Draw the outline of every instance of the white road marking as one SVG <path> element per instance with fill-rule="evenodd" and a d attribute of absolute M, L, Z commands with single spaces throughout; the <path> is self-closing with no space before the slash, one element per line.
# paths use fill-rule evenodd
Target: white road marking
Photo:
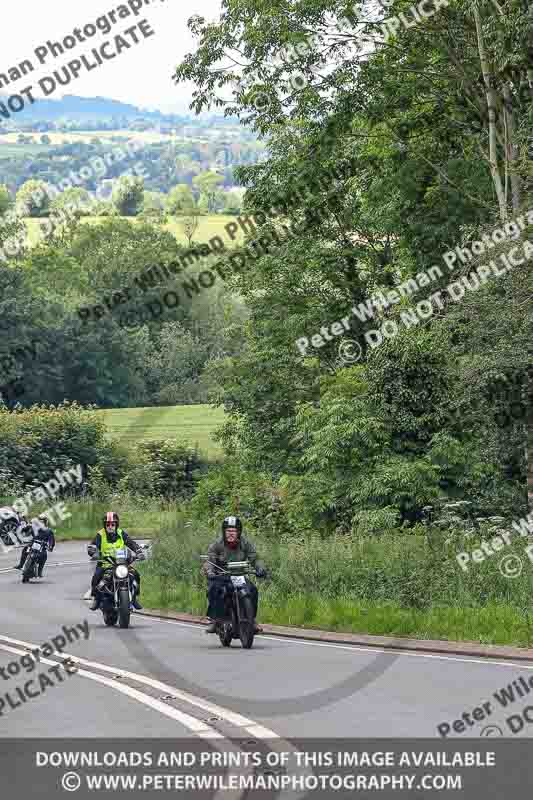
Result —
<path fill-rule="evenodd" d="M 63 652 L 61 658 L 69 658 L 75 663 L 112 673 L 169 694 L 193 706 L 200 708 L 213 716 L 217 716 L 235 727 L 242 728 L 252 737 L 258 739 L 280 739 L 279 735 L 267 728 L 260 725 L 254 721 L 237 713 L 213 703 L 185 692 L 162 682 L 140 674 L 127 671 L 119 667 L 114 667 L 88 660 Z M 13 645 L 21 645 L 30 649 L 38 645 L 0 635 L 0 639 Z M 0 647 L 4 646 L 0 640 Z"/>
<path fill-rule="evenodd" d="M 314 646 L 345 650 L 353 652 L 363 652 L 384 654 L 389 653 L 399 656 L 434 659 L 486 665 L 493 665 L 533 670 L 533 663 L 529 664 L 522 661 L 497 661 L 492 657 L 488 657 L 484 660 L 468 657 L 438 654 L 410 652 L 404 650 L 391 648 L 369 647 L 356 644 L 339 644 L 327 642 L 320 642 L 302 639 L 293 639 L 288 637 L 260 634 L 260 640 L 265 639 L 279 643 L 284 642 L 301 645 Z M 158 622 L 170 624 L 197 630 L 202 630 L 198 624 L 164 619 L 150 615 L 144 615 Z"/>
<path fill-rule="evenodd" d="M 57 562 L 47 562 L 46 568 L 53 567 L 67 566 L 74 565 L 80 565 L 90 563 L 86 560 L 81 562 L 79 561 Z M 15 567 L 10 567 L 6 568 L 0 568 L 0 574 L 10 572 L 16 572 Z"/>
<path fill-rule="evenodd" d="M 180 723 L 196 735 L 202 738 L 225 738 L 221 734 L 207 724 L 156 699 L 136 689 L 121 684 L 117 681 L 79 668 L 76 674 L 87 679 L 95 681 L 111 688 L 127 696 Z M 25 655 L 27 651 L 19 649 L 0 643 L 0 649 L 18 655 Z M 54 667 L 58 662 L 41 657 L 40 662 Z M 27 645 L 35 648 L 38 645 Z M 6 639 L 8 637 L 0 637 Z"/>

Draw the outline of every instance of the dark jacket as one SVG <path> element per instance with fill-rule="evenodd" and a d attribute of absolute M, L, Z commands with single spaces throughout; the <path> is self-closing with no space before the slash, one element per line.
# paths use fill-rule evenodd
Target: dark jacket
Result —
<path fill-rule="evenodd" d="M 263 565 L 258 559 L 257 552 L 254 544 L 244 536 L 241 535 L 238 546 L 233 549 L 227 546 L 222 536 L 208 547 L 208 561 L 215 563 L 221 566 L 228 562 L 235 561 L 244 561 L 248 560 L 255 569 L 264 569 Z M 208 576 L 213 576 L 221 573 L 211 564 L 206 562 L 204 565 L 204 570 Z"/>
<path fill-rule="evenodd" d="M 34 540 L 45 541 L 51 552 L 55 547 L 55 537 L 53 532 L 51 529 L 43 527 L 36 530 L 31 528 L 29 525 Z"/>

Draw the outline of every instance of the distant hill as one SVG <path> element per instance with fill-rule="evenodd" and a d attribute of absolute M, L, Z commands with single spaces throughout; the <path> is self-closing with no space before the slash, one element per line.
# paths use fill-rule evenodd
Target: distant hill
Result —
<path fill-rule="evenodd" d="M 166 115 L 158 111 L 147 111 L 133 105 L 102 97 L 96 97 L 88 98 L 71 95 L 66 95 L 61 99 L 40 99 L 32 105 L 28 105 L 20 112 L 13 117 L 13 122 L 17 118 L 26 121 L 53 121 L 63 118 L 82 121 L 86 119 L 107 119 L 118 118 L 132 119 L 139 118 L 159 120 L 186 120 L 188 116 Z M 0 101 L 6 101 L 7 95 L 0 95 Z"/>

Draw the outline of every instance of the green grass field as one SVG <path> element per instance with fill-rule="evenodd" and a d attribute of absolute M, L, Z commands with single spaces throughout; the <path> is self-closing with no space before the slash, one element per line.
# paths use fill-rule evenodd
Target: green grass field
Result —
<path fill-rule="evenodd" d="M 236 222 L 236 216 L 217 214 L 200 217 L 200 222 L 196 233 L 194 239 L 199 242 L 206 242 L 212 237 L 219 235 L 222 239 L 228 248 L 234 247 L 242 243 L 244 238 L 241 228 L 237 231 L 235 240 L 232 241 L 225 230 L 225 226 L 232 222 Z M 170 231 L 181 244 L 187 245 L 187 240 L 182 229 L 179 218 L 175 218 L 164 226 L 165 229 Z"/>
<path fill-rule="evenodd" d="M 227 247 L 233 247 L 243 242 L 243 232 L 239 229 L 236 238 L 233 242 L 223 228 L 230 222 L 236 222 L 236 217 L 229 215 L 207 215 L 200 218 L 199 226 L 193 239 L 199 243 L 207 242 L 217 234 L 221 237 Z M 37 219 L 25 219 L 28 233 L 28 242 L 30 246 L 35 246 L 41 237 L 39 224 L 41 220 Z M 187 247 L 187 239 L 180 224 L 179 218 L 175 218 L 162 227 L 174 235 L 177 241 Z M 99 224 L 109 218 L 101 217 L 84 217 L 83 222 L 87 224 Z M 138 221 L 133 217 L 134 222 Z"/>
<path fill-rule="evenodd" d="M 213 441 L 212 434 L 224 421 L 224 410 L 206 405 L 180 406 L 103 410 L 98 412 L 104 419 L 110 438 L 130 445 L 138 441 L 178 437 L 191 446 L 195 446 L 206 455 L 210 457 L 219 457 L 222 449 Z"/>

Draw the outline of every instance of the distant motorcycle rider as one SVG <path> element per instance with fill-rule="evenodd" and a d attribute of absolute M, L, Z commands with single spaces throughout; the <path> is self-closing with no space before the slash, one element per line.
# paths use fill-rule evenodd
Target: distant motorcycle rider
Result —
<path fill-rule="evenodd" d="M 48 551 L 52 552 L 56 546 L 55 537 L 53 531 L 49 527 L 49 521 L 45 514 L 41 514 L 30 523 L 25 525 L 22 532 L 24 536 L 31 535 L 33 540 L 23 547 L 21 554 L 19 564 L 14 567 L 17 569 L 22 569 L 27 556 L 33 542 L 38 541 L 42 541 L 46 542 L 47 547 L 42 551 L 39 557 L 38 568 L 38 577 L 42 578 L 43 574 L 43 570 L 47 560 Z"/>
<path fill-rule="evenodd" d="M 119 516 L 116 512 L 110 511 L 104 517 L 104 527 L 97 533 L 95 538 L 88 547 L 88 552 L 91 557 L 97 553 L 102 557 L 109 556 L 113 557 L 117 550 L 128 548 L 144 557 L 141 546 L 131 539 L 125 530 L 119 527 Z M 110 568 L 108 563 L 98 560 L 91 584 L 93 601 L 89 608 L 95 612 L 101 605 L 101 595 L 96 589 L 103 576 L 106 568 Z M 142 607 L 138 601 L 140 594 L 140 585 L 141 579 L 139 574 L 136 570 L 132 570 L 134 576 L 137 583 L 138 588 L 132 599 L 132 604 L 135 609 L 142 611 Z"/>
<path fill-rule="evenodd" d="M 248 561 L 253 566 L 257 577 L 265 577 L 267 573 L 264 567 L 258 558 L 255 546 L 251 541 L 242 535 L 242 521 L 237 516 L 227 516 L 222 523 L 222 537 L 209 545 L 207 562 L 203 566 L 208 578 L 208 606 L 207 615 L 212 621 L 205 633 L 216 633 L 216 622 L 225 618 L 225 603 L 226 589 L 222 581 L 216 579 L 217 574 L 221 573 L 217 566 L 224 568 L 228 562 L 237 561 Z M 254 607 L 254 622 L 257 615 L 258 603 L 258 591 L 256 585 L 247 580 L 248 587 Z M 260 634 L 261 630 L 255 623 L 255 632 Z"/>

